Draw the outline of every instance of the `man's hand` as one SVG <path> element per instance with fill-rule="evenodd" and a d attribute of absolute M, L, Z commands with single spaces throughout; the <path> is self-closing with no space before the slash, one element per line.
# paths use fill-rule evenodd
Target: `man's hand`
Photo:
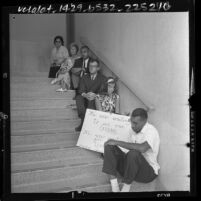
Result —
<path fill-rule="evenodd" d="M 91 101 L 95 99 L 96 98 L 96 94 L 92 92 L 88 92 L 86 98 L 87 96 L 87 99 Z"/>
<path fill-rule="evenodd" d="M 118 144 L 116 140 L 110 139 L 104 143 L 104 146 L 109 145 L 117 145 Z"/>

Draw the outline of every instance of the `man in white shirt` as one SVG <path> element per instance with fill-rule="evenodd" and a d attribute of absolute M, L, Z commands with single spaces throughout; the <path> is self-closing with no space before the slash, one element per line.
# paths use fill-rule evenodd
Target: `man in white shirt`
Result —
<path fill-rule="evenodd" d="M 110 180 L 113 192 L 120 192 L 119 185 L 117 179 L 118 175 L 122 178 L 123 186 L 121 192 L 130 192 L 131 183 L 134 181 L 146 183 L 153 181 L 157 177 L 160 167 L 157 161 L 157 157 L 159 149 L 160 140 L 158 132 L 155 127 L 147 122 L 148 116 L 147 111 L 142 108 L 136 108 L 132 113 L 130 118 L 131 126 L 128 142 L 113 140 L 108 140 L 104 145 L 104 156 L 103 169 L 102 171 L 110 176 Z"/>

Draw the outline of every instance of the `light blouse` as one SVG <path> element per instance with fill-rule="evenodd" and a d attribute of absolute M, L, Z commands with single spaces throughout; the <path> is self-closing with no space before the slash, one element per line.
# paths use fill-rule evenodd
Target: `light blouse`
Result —
<path fill-rule="evenodd" d="M 67 48 L 64 46 L 60 46 L 60 47 L 58 50 L 55 46 L 52 50 L 51 57 L 51 63 L 57 63 L 55 64 L 60 65 L 65 58 L 66 60 L 69 56 L 69 54 Z"/>

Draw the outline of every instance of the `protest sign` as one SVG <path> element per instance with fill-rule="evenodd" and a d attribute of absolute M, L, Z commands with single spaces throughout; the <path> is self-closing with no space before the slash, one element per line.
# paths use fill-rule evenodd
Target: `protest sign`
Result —
<path fill-rule="evenodd" d="M 91 150 L 103 153 L 104 151 L 104 144 L 108 139 L 112 139 L 124 141 L 127 141 L 130 127 L 129 116 L 120 115 L 112 113 L 108 113 L 100 111 L 89 109 L 87 109 L 83 125 L 77 144 L 77 146 Z"/>

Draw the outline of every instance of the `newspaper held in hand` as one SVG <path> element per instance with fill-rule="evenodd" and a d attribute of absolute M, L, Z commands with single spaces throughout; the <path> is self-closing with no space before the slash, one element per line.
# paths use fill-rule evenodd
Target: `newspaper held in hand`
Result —
<path fill-rule="evenodd" d="M 104 152 L 104 144 L 107 140 L 111 139 L 123 141 L 128 142 L 129 136 L 129 131 L 130 127 L 129 116 L 121 115 L 94 110 L 90 109 L 87 109 L 81 132 L 77 143 L 77 146 L 94 151 L 102 153 Z M 128 150 L 120 147 L 124 152 L 128 152 Z"/>

